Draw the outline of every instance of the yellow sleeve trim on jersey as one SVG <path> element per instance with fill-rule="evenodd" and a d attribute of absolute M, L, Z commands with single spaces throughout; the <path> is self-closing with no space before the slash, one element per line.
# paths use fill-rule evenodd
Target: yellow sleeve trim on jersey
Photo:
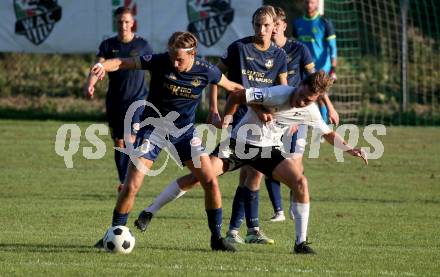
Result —
<path fill-rule="evenodd" d="M 305 64 L 305 69 L 309 72 L 314 71 L 315 67 L 315 64 L 314 63 L 310 63 L 306 65 Z"/>
<path fill-rule="evenodd" d="M 326 38 L 327 40 L 336 39 L 336 35 L 332 35 Z"/>
<path fill-rule="evenodd" d="M 304 42 L 314 42 L 315 40 L 313 37 L 309 36 L 301 36 L 297 39 Z"/>

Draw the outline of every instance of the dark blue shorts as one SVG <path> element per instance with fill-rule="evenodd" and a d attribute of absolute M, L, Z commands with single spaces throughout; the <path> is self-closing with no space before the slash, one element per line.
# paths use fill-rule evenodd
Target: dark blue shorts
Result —
<path fill-rule="evenodd" d="M 166 150 L 174 159 L 176 161 L 182 164 L 187 161 L 195 159 L 206 153 L 201 140 L 198 136 L 196 131 L 193 126 L 180 136 L 176 138 L 172 136 L 165 136 L 159 133 L 159 129 L 149 125 L 140 130 L 137 135 L 135 147 L 140 149 L 143 154 L 142 157 L 151 161 L 155 161 L 159 155 L 162 149 L 166 148 Z"/>
<path fill-rule="evenodd" d="M 233 115 L 233 122 L 231 123 L 232 129 L 240 122 L 243 117 L 247 112 L 248 107 L 245 105 L 240 105 L 237 109 L 237 110 Z"/>
<path fill-rule="evenodd" d="M 297 154 L 295 155 L 300 155 L 302 156 L 305 150 L 307 135 L 308 129 L 307 125 L 299 125 L 297 131 L 287 137 L 283 136 L 282 138 L 283 146 L 282 150 L 286 153 Z"/>

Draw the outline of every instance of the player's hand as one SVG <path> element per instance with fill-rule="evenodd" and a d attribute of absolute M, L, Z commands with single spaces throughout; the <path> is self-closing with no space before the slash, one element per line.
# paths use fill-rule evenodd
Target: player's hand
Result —
<path fill-rule="evenodd" d="M 336 82 L 337 80 L 337 76 L 335 72 L 335 67 L 331 67 L 331 68 L 328 75 L 333 79 L 333 82 Z"/>
<path fill-rule="evenodd" d="M 268 113 L 262 113 L 262 121 L 265 122 L 270 122 L 274 119 L 273 118 L 272 114 Z"/>
<path fill-rule="evenodd" d="M 273 120 L 272 114 L 271 113 L 261 109 L 258 109 L 254 111 L 256 112 L 259 119 L 264 123 L 268 122 Z"/>
<path fill-rule="evenodd" d="M 103 80 L 105 76 L 105 71 L 104 67 L 101 63 L 97 63 L 91 67 L 91 73 L 95 75 L 99 80 Z"/>
<path fill-rule="evenodd" d="M 337 110 L 330 110 L 329 108 L 328 113 L 328 115 L 330 123 L 337 125 L 339 125 L 339 119 L 340 121 L 339 114 L 335 111 Z"/>
<path fill-rule="evenodd" d="M 221 126 L 220 127 L 224 129 L 228 127 L 231 122 L 232 124 L 233 120 L 233 116 L 231 115 L 225 115 L 221 123 Z"/>
<path fill-rule="evenodd" d="M 364 161 L 365 165 L 368 165 L 368 160 L 366 152 L 361 149 L 355 148 L 346 152 L 348 152 L 350 154 L 355 157 L 359 157 Z"/>
<path fill-rule="evenodd" d="M 93 85 L 85 85 L 83 89 L 83 95 L 84 97 L 89 99 L 93 99 L 94 95 L 94 93 L 95 89 Z"/>
<path fill-rule="evenodd" d="M 218 128 L 222 128 L 222 125 L 221 118 L 218 112 L 212 112 L 210 111 L 208 115 L 207 122 L 209 124 L 211 124 Z"/>
<path fill-rule="evenodd" d="M 298 130 L 299 126 L 298 128 L 298 125 L 292 125 L 289 130 L 289 135 L 291 135 L 295 134 Z"/>

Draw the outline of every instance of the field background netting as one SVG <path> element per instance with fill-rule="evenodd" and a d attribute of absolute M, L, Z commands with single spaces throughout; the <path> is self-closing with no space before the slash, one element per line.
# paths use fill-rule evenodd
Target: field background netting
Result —
<path fill-rule="evenodd" d="M 325 0 L 325 14 L 333 21 L 336 30 L 339 55 L 338 82 L 333 91 L 333 98 L 344 120 L 350 122 L 414 125 L 439 124 L 440 75 L 438 69 L 440 65 L 440 28 L 439 24 L 440 2 L 432 0 L 417 1 L 413 0 L 391 0 L 387 1 L 371 0 Z"/>
<path fill-rule="evenodd" d="M 364 125 L 372 123 L 382 123 L 388 125 L 440 125 L 440 111 L 438 106 L 440 98 L 440 15 L 440 2 L 436 0 L 391 0 L 387 1 L 373 0 L 325 0 L 324 11 L 326 16 L 331 19 L 336 29 L 338 52 L 337 82 L 331 92 L 331 97 L 341 117 L 343 123 L 356 123 Z M 44 118 L 104 120 L 104 100 L 107 83 L 102 81 L 97 87 L 96 98 L 92 101 L 83 101 L 81 90 L 90 65 L 95 61 L 94 53 L 78 55 L 0 53 L 0 118 Z M 289 20 L 302 15 L 302 1 L 292 1 L 270 0 L 263 3 L 283 7 L 287 12 Z M 199 111 L 199 118 L 203 119 L 208 104 L 206 96 Z M 213 63 L 219 58 L 208 57 Z M 288 34 L 292 33 L 289 25 Z"/>

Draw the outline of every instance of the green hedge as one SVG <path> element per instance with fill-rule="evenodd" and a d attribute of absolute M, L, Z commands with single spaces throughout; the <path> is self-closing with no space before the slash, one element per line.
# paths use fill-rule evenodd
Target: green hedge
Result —
<path fill-rule="evenodd" d="M 0 96 L 4 97 L 22 95 L 30 96 L 69 97 L 81 97 L 82 93 L 82 88 L 86 79 L 91 64 L 96 60 L 93 54 L 85 55 L 34 54 L 12 53 L 2 53 L 0 56 Z M 97 85 L 96 94 L 98 98 L 104 97 L 106 89 L 106 82 L 102 82 Z"/>

